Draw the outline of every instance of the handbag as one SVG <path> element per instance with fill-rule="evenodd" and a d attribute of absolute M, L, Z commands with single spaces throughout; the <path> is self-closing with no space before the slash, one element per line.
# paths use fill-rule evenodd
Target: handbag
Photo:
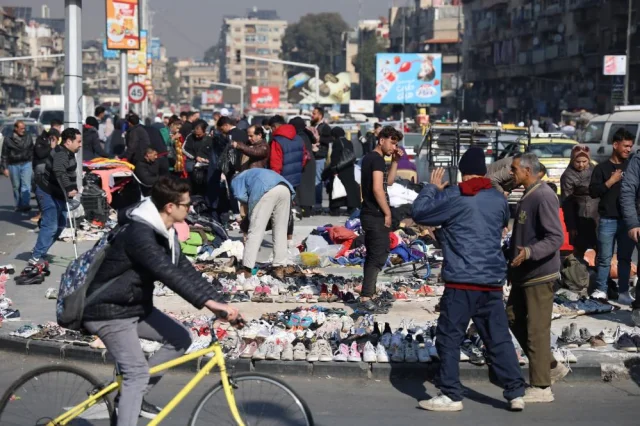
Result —
<path fill-rule="evenodd" d="M 331 190 L 332 200 L 334 200 L 339 199 L 347 196 L 346 188 L 337 175 L 336 177 L 335 175 L 332 185 L 332 192 Z"/>
<path fill-rule="evenodd" d="M 352 165 L 356 163 L 356 156 L 353 149 L 347 149 L 341 137 L 339 140 L 342 146 L 342 150 L 340 158 L 335 168 L 336 173 L 337 173 Z"/>

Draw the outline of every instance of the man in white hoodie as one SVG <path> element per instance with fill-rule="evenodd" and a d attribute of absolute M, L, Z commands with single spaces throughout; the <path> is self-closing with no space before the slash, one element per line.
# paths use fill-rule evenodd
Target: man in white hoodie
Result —
<path fill-rule="evenodd" d="M 191 204 L 188 183 L 168 176 L 162 176 L 152 188 L 151 197 L 144 200 L 127 215 L 126 224 L 127 228 L 118 233 L 87 292 L 87 298 L 96 293 L 91 303 L 85 307 L 83 318 L 84 327 L 90 332 L 99 336 L 114 359 L 124 377 L 118 401 L 118 426 L 136 425 L 138 416 L 154 418 L 162 409 L 147 402 L 143 396 L 160 380 L 161 375 L 149 376 L 149 368 L 179 357 L 184 354 L 191 344 L 190 332 L 180 323 L 153 306 L 154 281 L 159 281 L 174 291 L 198 309 L 207 308 L 225 320 L 233 323 L 241 319 L 237 309 L 221 302 L 221 294 L 198 273 L 181 251 L 173 225 L 184 220 Z M 164 345 L 147 362 L 138 338 L 160 342 Z"/>

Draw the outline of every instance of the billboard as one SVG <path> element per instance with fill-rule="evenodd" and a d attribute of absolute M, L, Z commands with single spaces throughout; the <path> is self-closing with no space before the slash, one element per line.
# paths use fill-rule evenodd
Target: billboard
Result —
<path fill-rule="evenodd" d="M 342 72 L 337 74 L 327 73 L 317 81 L 314 73 L 300 72 L 292 74 L 288 79 L 288 102 L 295 104 L 349 104 L 351 97 L 351 78 L 349 72 Z M 316 98 L 316 87 L 319 87 L 320 99 Z"/>
<path fill-rule="evenodd" d="M 115 59 L 119 58 L 119 51 L 117 50 L 111 50 L 107 48 L 107 41 L 106 37 L 103 41 L 103 59 Z"/>
<path fill-rule="evenodd" d="M 385 54 L 376 54 L 376 103 L 407 104 L 437 104 L 441 102 L 442 59 L 441 54 Z"/>
<path fill-rule="evenodd" d="M 250 99 L 251 107 L 257 109 L 274 109 L 279 107 L 280 99 L 280 92 L 278 87 L 273 87 L 255 86 L 251 88 L 251 92 Z"/>
<path fill-rule="evenodd" d="M 209 90 L 201 92 L 201 105 L 208 105 L 219 104 L 223 103 L 223 90 Z"/>
<path fill-rule="evenodd" d="M 351 100 L 349 104 L 349 112 L 351 113 L 374 114 L 374 100 Z"/>
<path fill-rule="evenodd" d="M 153 37 L 150 41 L 148 54 L 148 58 L 152 60 L 160 60 L 161 58 L 161 43 L 159 38 L 155 37 Z"/>
<path fill-rule="evenodd" d="M 108 49 L 115 50 L 138 50 L 140 47 L 140 27 L 139 0 L 106 0 L 106 25 L 107 45 Z"/>
<path fill-rule="evenodd" d="M 624 76 L 626 73 L 626 55 L 604 55 L 603 74 L 606 76 Z"/>
<path fill-rule="evenodd" d="M 140 30 L 140 50 L 132 50 L 128 51 L 128 73 L 135 75 L 145 75 L 147 72 L 147 30 Z"/>

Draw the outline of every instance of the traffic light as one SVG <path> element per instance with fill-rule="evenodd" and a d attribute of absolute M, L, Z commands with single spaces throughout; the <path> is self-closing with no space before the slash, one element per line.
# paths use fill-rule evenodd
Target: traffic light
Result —
<path fill-rule="evenodd" d="M 241 52 L 240 50 L 236 50 L 236 63 L 239 64 L 241 63 Z"/>

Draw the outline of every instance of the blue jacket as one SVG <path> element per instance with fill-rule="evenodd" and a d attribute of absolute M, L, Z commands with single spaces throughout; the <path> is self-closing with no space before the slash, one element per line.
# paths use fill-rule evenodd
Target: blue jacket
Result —
<path fill-rule="evenodd" d="M 638 201 L 640 200 L 640 155 L 637 154 L 632 156 L 624 173 L 621 186 L 619 201 L 622 214 L 627 230 L 634 228 L 640 227 L 640 221 L 639 216 L 640 210 Z"/>
<path fill-rule="evenodd" d="M 290 190 L 293 198 L 295 191 L 292 185 L 282 176 L 272 170 L 259 168 L 253 168 L 245 171 L 234 177 L 231 183 L 231 188 L 236 199 L 244 203 L 248 204 L 249 210 L 249 217 L 255 206 L 260 200 L 264 194 L 280 184 L 285 184 Z"/>
<path fill-rule="evenodd" d="M 272 163 L 271 168 L 282 175 L 294 188 L 300 186 L 303 168 L 304 150 L 304 143 L 302 139 L 296 132 L 295 127 L 289 124 L 284 124 L 277 129 L 274 133 L 274 140 L 271 144 L 276 143 L 281 148 L 282 157 L 280 160 L 276 155 L 272 155 L 270 159 Z M 281 164 L 274 164 L 280 162 L 281 160 Z"/>
<path fill-rule="evenodd" d="M 507 271 L 507 266 L 501 245 L 503 229 L 507 226 L 510 216 L 507 201 L 503 194 L 491 187 L 491 181 L 483 177 L 462 183 L 458 186 L 451 186 L 439 191 L 435 185 L 429 184 L 420 193 L 413 205 L 413 218 L 416 223 L 429 226 L 442 226 L 435 232 L 442 245 L 444 259 L 442 273 L 445 283 L 450 284 L 454 283 L 498 287 L 502 287 Z"/>

